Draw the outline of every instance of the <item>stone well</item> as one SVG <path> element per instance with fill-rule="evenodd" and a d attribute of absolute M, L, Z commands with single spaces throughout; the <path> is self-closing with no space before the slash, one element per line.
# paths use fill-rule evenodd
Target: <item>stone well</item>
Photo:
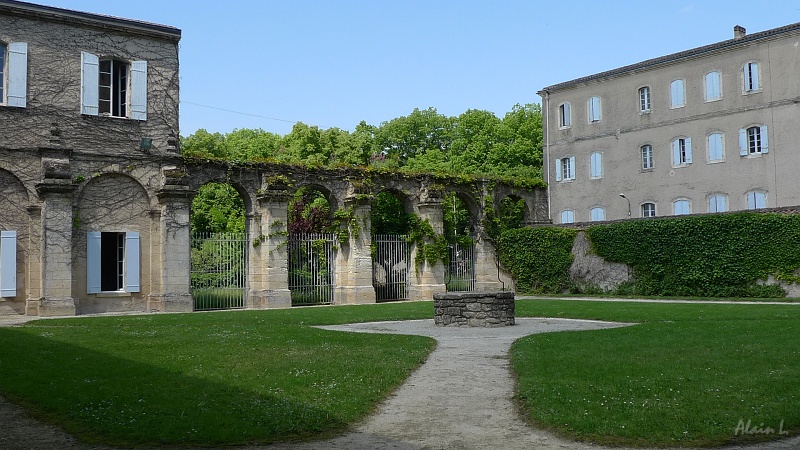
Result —
<path fill-rule="evenodd" d="M 515 321 L 515 297 L 513 291 L 496 291 L 494 292 L 451 292 L 434 294 L 434 321 L 436 325 L 442 326 L 496 327 L 514 325 Z"/>

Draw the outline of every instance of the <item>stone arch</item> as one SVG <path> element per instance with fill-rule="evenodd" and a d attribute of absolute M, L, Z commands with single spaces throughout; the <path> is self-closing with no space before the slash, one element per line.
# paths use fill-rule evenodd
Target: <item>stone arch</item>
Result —
<path fill-rule="evenodd" d="M 376 191 L 373 201 L 371 211 L 371 226 L 370 228 L 373 234 L 388 234 L 383 232 L 381 228 L 387 228 L 380 224 L 375 223 L 376 218 L 374 214 L 386 196 L 390 196 L 398 201 L 403 213 L 408 214 L 415 212 L 415 206 L 409 195 L 399 189 L 393 188 L 383 188 Z M 406 234 L 408 230 L 396 233 L 399 234 Z M 402 228 L 401 223 L 395 223 Z M 403 222 L 401 218 L 399 222 Z M 395 233 L 387 233 L 391 235 Z"/>
<path fill-rule="evenodd" d="M 342 207 L 341 199 L 337 198 L 333 189 L 325 185 L 318 183 L 304 183 L 306 184 L 297 185 L 291 193 L 287 206 L 289 210 L 287 226 L 291 227 L 291 223 L 293 219 L 293 215 L 291 210 L 294 203 L 294 199 L 300 191 L 315 191 L 320 193 L 328 203 L 329 211 L 327 219 L 332 221 L 336 210 Z"/>
<path fill-rule="evenodd" d="M 152 221 L 150 211 L 150 203 L 147 191 L 137 180 L 125 174 L 107 173 L 92 178 L 82 188 L 75 199 L 73 212 L 72 245 L 73 276 L 72 295 L 78 301 L 79 314 L 98 312 L 128 310 L 146 310 L 146 296 L 150 289 L 150 257 Z M 87 255 L 87 241 L 90 233 L 115 234 L 124 238 L 138 235 L 139 281 L 138 292 L 129 292 L 123 289 L 112 293 L 89 293 L 90 289 L 87 280 L 87 272 L 94 270 L 88 266 Z M 125 239 L 126 253 L 130 241 Z M 107 261 L 102 260 L 103 267 L 107 267 Z"/>
<path fill-rule="evenodd" d="M 16 295 L 13 302 L 6 302 L 17 314 L 24 314 L 25 301 L 28 296 L 27 286 L 28 282 L 28 273 L 26 269 L 31 254 L 30 229 L 31 222 L 30 213 L 30 195 L 22 182 L 18 177 L 8 170 L 0 169 L 0 195 L 3 205 L 0 209 L 0 231 L 11 231 L 16 232 Z"/>
<path fill-rule="evenodd" d="M 467 217 L 469 232 L 472 237 L 476 237 L 480 229 L 480 224 L 483 214 L 481 204 L 472 194 L 461 189 L 455 189 L 448 192 L 453 195 L 454 195 L 457 200 L 461 202 L 468 212 L 468 217 Z M 444 209 L 453 206 L 443 204 L 443 214 L 446 218 L 449 211 L 445 211 Z"/>

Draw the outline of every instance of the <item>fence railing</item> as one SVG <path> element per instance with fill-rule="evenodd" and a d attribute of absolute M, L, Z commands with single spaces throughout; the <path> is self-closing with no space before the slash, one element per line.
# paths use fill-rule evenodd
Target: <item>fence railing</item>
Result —
<path fill-rule="evenodd" d="M 195 310 L 206 310 L 244 308 L 247 289 L 247 265 L 248 253 L 247 237 L 245 233 L 196 233 L 191 235 L 191 267 L 190 278 Z"/>
<path fill-rule="evenodd" d="M 459 291 L 472 291 L 475 289 L 474 254 L 474 245 L 464 246 L 457 244 L 452 244 L 449 246 L 450 252 L 450 262 L 447 268 L 447 273 L 445 278 L 446 284 L 446 289 L 448 292 Z"/>
<path fill-rule="evenodd" d="M 406 236 L 398 235 L 373 235 L 372 240 L 373 250 L 373 285 L 375 289 L 377 301 L 398 300 L 409 300 L 409 282 L 408 271 L 410 256 L 410 247 Z"/>
<path fill-rule="evenodd" d="M 328 233 L 291 233 L 288 239 L 288 282 L 293 306 L 328 304 L 333 304 L 333 280 L 334 250 L 335 235 Z"/>

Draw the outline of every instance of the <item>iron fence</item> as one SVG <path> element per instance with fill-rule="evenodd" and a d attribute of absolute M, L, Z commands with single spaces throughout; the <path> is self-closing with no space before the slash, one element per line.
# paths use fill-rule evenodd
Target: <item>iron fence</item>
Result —
<path fill-rule="evenodd" d="M 449 245 L 450 253 L 450 263 L 448 264 L 446 278 L 446 289 L 448 292 L 461 291 L 473 291 L 475 288 L 475 275 L 474 268 L 475 264 L 474 255 L 474 245 L 462 246 L 458 243 Z"/>
<path fill-rule="evenodd" d="M 248 253 L 247 237 L 245 233 L 202 233 L 196 232 L 191 235 L 191 269 L 190 273 L 192 294 L 194 298 L 194 310 L 207 310 L 244 308 L 247 288 L 247 265 Z"/>
<path fill-rule="evenodd" d="M 333 304 L 333 275 L 335 234 L 327 233 L 291 233 L 288 240 L 289 287 L 293 306 L 328 304 Z"/>
<path fill-rule="evenodd" d="M 377 301 L 404 300 L 409 299 L 409 291 L 408 262 L 410 258 L 410 247 L 406 236 L 400 235 L 374 235 L 372 239 L 373 259 L 373 285 L 375 289 Z"/>

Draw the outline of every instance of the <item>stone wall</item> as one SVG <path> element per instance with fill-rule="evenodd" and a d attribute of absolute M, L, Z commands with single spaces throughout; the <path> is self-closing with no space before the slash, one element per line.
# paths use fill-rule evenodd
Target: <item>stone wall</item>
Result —
<path fill-rule="evenodd" d="M 502 326 L 515 325 L 515 297 L 512 291 L 501 291 L 499 292 L 456 292 L 438 293 L 434 295 L 434 321 L 436 325 L 446 326 L 497 327 Z"/>

